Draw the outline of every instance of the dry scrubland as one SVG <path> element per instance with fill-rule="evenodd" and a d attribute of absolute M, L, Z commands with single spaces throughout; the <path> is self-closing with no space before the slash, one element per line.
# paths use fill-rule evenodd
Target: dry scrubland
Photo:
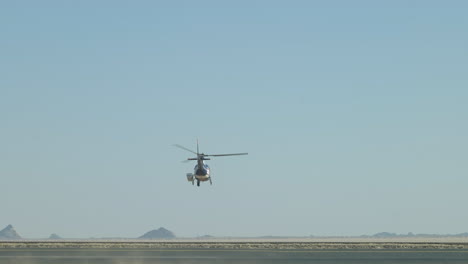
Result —
<path fill-rule="evenodd" d="M 198 240 L 194 239 L 180 240 L 154 240 L 150 241 L 132 240 L 73 240 L 50 241 L 45 240 L 23 241 L 0 241 L 0 248 L 7 249 L 35 248 L 40 249 L 52 248 L 75 249 L 118 249 L 122 248 L 129 249 L 215 249 L 238 250 L 250 250 L 254 249 L 265 250 L 281 250 L 294 249 L 313 250 L 328 249 L 332 250 L 337 249 L 370 249 L 374 250 L 389 249 L 468 249 L 468 243 L 467 239 L 453 238 L 444 238 L 430 239 L 426 238 L 416 239 L 409 241 L 403 241 L 408 239 L 401 239 L 398 241 L 394 239 L 349 239 L 345 238 L 339 239 L 325 239 L 280 239 L 276 240 L 270 239 L 220 239 Z"/>

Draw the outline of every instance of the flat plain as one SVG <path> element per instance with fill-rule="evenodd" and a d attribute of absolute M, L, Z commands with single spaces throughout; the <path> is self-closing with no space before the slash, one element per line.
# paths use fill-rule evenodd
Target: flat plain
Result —
<path fill-rule="evenodd" d="M 70 240 L 0 241 L 0 264 L 29 264 L 60 263 L 64 264 L 93 263 L 132 264 L 161 263 L 296 263 L 317 263 L 340 264 L 363 263 L 369 264 L 380 263 L 394 264 L 425 263 L 448 263 L 453 264 L 468 263 L 468 242 L 453 239 L 449 242 L 428 240 L 424 241 L 400 241 L 380 239 L 355 240 L 354 239 L 332 239 L 283 239 L 208 239 L 202 240 L 188 239 L 145 241 L 135 240 Z"/>
<path fill-rule="evenodd" d="M 28 248 L 37 249 L 57 248 L 78 249 L 110 249 L 117 248 L 140 249 L 233 249 L 239 250 L 243 249 L 247 250 L 254 249 L 273 249 L 277 250 L 292 249 L 310 250 L 321 249 L 331 249 L 335 250 L 348 249 L 468 249 L 468 237 L 462 237 L 458 238 L 450 237 L 426 238 L 422 237 L 408 238 L 352 238 L 348 237 L 338 238 L 333 238 L 223 238 L 195 239 L 191 238 L 183 239 L 153 240 L 129 239 L 97 239 L 87 240 L 83 239 L 69 240 L 9 240 L 11 241 L 0 240 L 0 249 Z"/>

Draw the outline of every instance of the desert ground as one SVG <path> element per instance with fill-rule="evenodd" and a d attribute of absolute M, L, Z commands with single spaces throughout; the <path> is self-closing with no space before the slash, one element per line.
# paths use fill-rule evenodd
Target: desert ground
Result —
<path fill-rule="evenodd" d="M 115 239 L 87 240 L 29 240 L 7 241 L 0 241 L 0 249 L 29 248 L 65 248 L 69 249 L 74 248 L 85 248 L 108 249 L 116 248 L 141 249 L 234 249 L 232 250 L 267 249 L 281 250 L 290 249 L 315 250 L 320 249 L 431 249 L 468 249 L 468 238 L 441 237 L 435 238 L 413 237 L 415 238 L 293 238 L 271 239 L 246 239 L 234 238 L 198 239 L 145 240 Z"/>

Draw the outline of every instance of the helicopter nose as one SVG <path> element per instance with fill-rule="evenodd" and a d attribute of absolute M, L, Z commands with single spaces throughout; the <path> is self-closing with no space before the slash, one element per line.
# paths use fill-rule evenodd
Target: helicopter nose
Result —
<path fill-rule="evenodd" d="M 207 171 L 203 169 L 198 169 L 196 172 L 197 175 L 206 175 L 207 173 Z"/>

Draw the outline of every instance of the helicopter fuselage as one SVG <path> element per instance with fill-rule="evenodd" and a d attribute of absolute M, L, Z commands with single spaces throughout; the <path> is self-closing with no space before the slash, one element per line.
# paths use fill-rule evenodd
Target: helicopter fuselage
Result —
<path fill-rule="evenodd" d="M 201 160 L 201 164 L 197 164 L 194 168 L 194 178 L 200 181 L 208 181 L 210 178 L 210 170 L 209 166 L 202 161 Z"/>

